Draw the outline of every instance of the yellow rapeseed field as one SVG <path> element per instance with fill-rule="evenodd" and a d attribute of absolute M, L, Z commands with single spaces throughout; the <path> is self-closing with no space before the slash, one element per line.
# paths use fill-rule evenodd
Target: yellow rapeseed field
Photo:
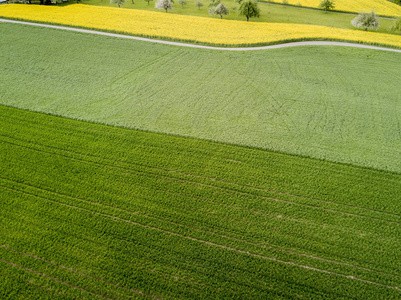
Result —
<path fill-rule="evenodd" d="M 334 0 L 335 4 L 335 10 L 345 11 L 352 12 L 369 12 L 372 10 L 374 10 L 376 14 L 388 16 L 401 16 L 401 6 L 395 4 L 387 0 Z M 317 8 L 322 0 L 288 0 L 288 3 L 294 5 L 301 5 L 307 7 L 312 7 Z M 282 0 L 270 0 L 271 2 L 282 3 Z"/>
<path fill-rule="evenodd" d="M 401 47 L 401 36 L 372 32 L 366 32 L 359 30 L 350 30 L 311 25 L 266 23 L 214 19 L 199 17 L 178 15 L 140 10 L 92 6 L 80 4 L 69 5 L 63 7 L 27 5 L 10 5 L 0 5 L 0 16 L 4 17 L 67 25 L 125 33 L 142 36 L 159 37 L 178 40 L 197 41 L 210 44 L 234 45 L 266 44 L 294 40 L 317 39 L 343 40 Z"/>

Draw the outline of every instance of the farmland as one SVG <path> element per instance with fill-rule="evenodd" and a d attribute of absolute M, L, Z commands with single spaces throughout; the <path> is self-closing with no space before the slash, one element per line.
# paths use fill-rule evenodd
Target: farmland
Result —
<path fill-rule="evenodd" d="M 340 11 L 353 12 L 359 12 L 363 11 L 368 12 L 372 10 L 381 15 L 393 16 L 397 16 L 401 15 L 401 6 L 395 4 L 387 0 L 351 0 L 353 1 L 345 0 L 335 0 L 335 9 Z M 288 3 L 292 5 L 309 7 L 316 8 L 318 7 L 321 1 L 319 0 L 288 0 Z M 282 3 L 282 1 L 278 0 L 268 0 L 271 2 Z"/>
<path fill-rule="evenodd" d="M 270 2 L 259 2 L 258 4 L 261 11 L 259 18 L 252 18 L 252 22 L 286 23 L 319 25 L 331 27 L 350 29 L 354 29 L 350 22 L 355 16 L 351 14 L 346 14 L 332 11 L 326 14 L 321 10 L 313 9 L 304 9 L 307 7 L 301 7 L 284 5 L 280 5 Z M 199 9 L 195 6 L 196 0 L 188 0 L 186 5 L 183 7 L 176 3 L 173 10 L 169 11 L 169 14 L 189 15 L 212 18 L 220 18 L 220 16 L 210 16 L 207 5 Z M 123 5 L 123 9 L 128 9 L 143 10 L 161 12 L 151 4 L 149 6 L 146 1 L 135 1 L 133 5 L 129 0 Z M 229 15 L 224 16 L 224 19 L 245 21 L 244 16 L 238 15 L 238 10 L 240 5 L 234 2 L 229 2 L 223 1 L 230 10 Z M 391 33 L 391 28 L 393 21 L 388 18 L 380 18 L 380 26 L 376 32 Z M 104 0 L 84 0 L 85 5 L 116 7 L 116 5 Z M 394 11 L 394 16 L 401 15 L 401 12 Z M 365 10 L 370 11 L 365 5 Z"/>
<path fill-rule="evenodd" d="M 0 22 L 0 207 L 0 299 L 373 299 L 401 299 L 401 150 L 400 53 L 338 46 L 307 46 L 266 50 L 238 51 L 199 49 L 76 32 Z M 26 5 L 1 5 L 0 15 L 60 24 L 60 15 L 66 25 L 207 44 L 240 45 L 275 43 L 286 39 L 307 38 L 305 33 L 317 31 L 318 26 L 304 27 L 292 24 L 239 22 L 135 10 L 101 7 L 102 2 L 96 1 L 101 6 L 77 5 L 44 6 Z M 397 35 L 344 29 L 343 34 L 351 34 L 365 43 L 384 43 L 396 47 L 401 40 Z M 325 27 L 319 39 L 336 39 L 337 29 Z M 252 40 L 250 36 L 264 31 L 264 38 Z M 302 9 L 287 7 L 295 17 Z M 307 11 L 315 22 L 319 23 L 319 15 Z"/>
<path fill-rule="evenodd" d="M 85 5 L 81 4 L 73 4 L 64 7 L 19 5 L 6 5 L 0 6 L 0 17 L 28 20 L 51 23 L 109 31 L 148 37 L 216 45 L 241 45 L 239 46 L 274 44 L 291 41 L 306 40 L 336 40 L 370 44 L 384 45 L 401 48 L 401 37 L 394 34 L 362 31 L 316 25 L 279 23 L 252 22 L 228 20 L 220 20 L 201 17 L 169 14 L 149 11 Z"/>
<path fill-rule="evenodd" d="M 9 105 L 92 121 L 166 133 L 183 135 L 231 143 L 270 149 L 325 159 L 401 172 L 400 107 L 398 90 L 400 54 L 340 47 L 308 47 L 265 51 L 233 52 L 193 49 L 103 37 L 3 23 L 0 27 L 2 39 L 0 65 L 7 66 L 0 71 L 1 78 L 8 78 L 8 84 L 0 86 L 1 102 Z"/>
<path fill-rule="evenodd" d="M 56 298 L 75 297 L 118 299 L 134 297 L 195 299 L 200 298 L 329 298 L 373 298 L 379 294 L 388 299 L 400 297 L 401 278 L 399 257 L 401 253 L 399 230 L 401 222 L 400 175 L 254 149 L 88 123 L 0 106 L 0 159 L 1 221 L 0 272 L 6 283 L 1 286 L 0 295 L 4 297 Z"/>

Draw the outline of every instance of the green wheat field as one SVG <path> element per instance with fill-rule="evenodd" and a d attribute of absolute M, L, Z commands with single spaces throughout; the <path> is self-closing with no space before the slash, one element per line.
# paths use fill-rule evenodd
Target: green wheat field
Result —
<path fill-rule="evenodd" d="M 340 299 L 399 299 L 401 295 L 401 143 L 400 53 L 324 46 L 241 52 L 191 49 L 3 23 L 0 27 L 0 245 L 0 299 Z"/>

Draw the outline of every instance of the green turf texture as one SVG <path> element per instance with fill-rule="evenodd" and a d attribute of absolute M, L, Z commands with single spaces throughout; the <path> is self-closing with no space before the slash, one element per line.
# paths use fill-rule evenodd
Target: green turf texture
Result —
<path fill-rule="evenodd" d="M 63 299 L 67 298 L 108 299 L 148 298 L 159 299 L 233 299 L 329 299 L 396 299 L 401 297 L 400 229 L 401 223 L 401 175 L 243 147 L 95 124 L 0 106 L 0 277 L 0 299 Z"/>
<path fill-rule="evenodd" d="M 401 172 L 401 106 L 399 89 L 401 54 L 370 50 L 328 46 L 302 47 L 260 51 L 236 52 L 196 49 L 164 45 L 3 23 L 0 27 L 1 38 L 0 75 L 4 83 L 0 85 L 0 103 L 75 118 L 159 132 L 175 134 L 275 150 L 323 159 Z"/>

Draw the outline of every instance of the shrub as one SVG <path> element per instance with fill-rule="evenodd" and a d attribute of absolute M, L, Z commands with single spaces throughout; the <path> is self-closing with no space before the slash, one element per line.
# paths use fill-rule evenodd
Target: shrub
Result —
<path fill-rule="evenodd" d="M 373 10 L 371 13 L 359 13 L 357 17 L 354 18 L 351 22 L 351 24 L 355 27 L 360 28 L 364 28 L 365 32 L 366 31 L 371 28 L 376 29 L 379 27 L 379 20 Z"/>

